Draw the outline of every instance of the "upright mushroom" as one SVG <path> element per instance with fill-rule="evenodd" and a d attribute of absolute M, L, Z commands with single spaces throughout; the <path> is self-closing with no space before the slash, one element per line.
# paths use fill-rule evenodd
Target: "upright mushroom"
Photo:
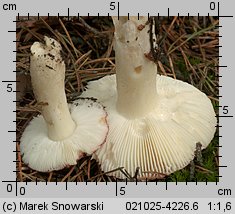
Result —
<path fill-rule="evenodd" d="M 61 169 L 68 165 L 74 165 L 79 157 L 84 153 L 92 154 L 104 141 L 106 137 L 108 129 L 106 118 L 107 115 L 102 105 L 91 99 L 80 99 L 69 105 L 67 103 L 64 84 L 65 74 L 65 64 L 60 55 L 61 47 L 57 41 L 51 38 L 45 37 L 45 44 L 35 42 L 31 48 L 31 53 L 30 72 L 34 94 L 38 102 L 41 106 L 42 115 L 34 118 L 26 128 L 23 133 L 21 139 L 20 147 L 24 162 L 34 169 L 42 172 Z"/>
<path fill-rule="evenodd" d="M 94 157 L 100 162 L 102 169 L 106 172 L 119 167 L 124 167 L 131 176 L 134 176 L 137 167 L 141 168 L 138 178 L 145 177 L 152 178 L 156 177 L 157 173 L 169 174 L 177 170 L 184 168 L 194 157 L 194 152 L 196 147 L 196 143 L 201 142 L 203 149 L 209 144 L 214 135 L 215 131 L 216 120 L 213 107 L 206 95 L 190 84 L 164 76 L 157 75 L 157 66 L 145 56 L 150 52 L 149 31 L 148 21 L 146 17 L 130 17 L 129 21 L 127 17 L 122 17 L 118 20 L 116 16 L 113 19 L 115 27 L 115 42 L 114 46 L 115 50 L 116 76 L 108 76 L 96 81 L 90 82 L 87 90 L 83 95 L 97 98 L 106 108 L 108 113 L 108 118 L 109 132 L 105 144 L 95 153 Z M 120 171 L 116 171 L 111 174 L 119 178 L 126 178 Z M 117 84 L 117 88 L 113 87 Z"/>

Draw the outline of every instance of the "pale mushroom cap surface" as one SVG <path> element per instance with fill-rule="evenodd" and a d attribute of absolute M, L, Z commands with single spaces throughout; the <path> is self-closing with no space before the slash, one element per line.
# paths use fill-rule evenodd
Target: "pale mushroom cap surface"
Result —
<path fill-rule="evenodd" d="M 191 160 L 193 160 L 197 142 L 201 143 L 203 148 L 207 147 L 214 135 L 216 129 L 215 126 L 217 122 L 212 104 L 208 97 L 198 89 L 187 83 L 169 77 L 157 75 L 157 79 L 156 83 L 158 98 L 158 103 L 153 111 L 141 118 L 135 119 L 127 119 L 117 112 L 115 104 L 117 99 L 116 82 L 115 75 L 103 77 L 99 80 L 90 82 L 87 89 L 82 96 L 87 96 L 96 98 L 106 107 L 108 114 L 109 131 L 106 142 L 93 156 L 100 162 L 103 171 L 106 172 L 123 166 L 131 176 L 134 176 L 137 167 L 140 167 L 140 171 L 139 178 L 144 177 L 152 178 L 156 177 L 157 173 L 162 173 L 167 175 L 183 168 L 188 165 Z M 112 175 L 119 178 L 126 178 L 119 170 L 108 175 Z"/>
<path fill-rule="evenodd" d="M 84 153 L 91 155 L 94 151 L 98 149 L 105 140 L 108 129 L 106 121 L 107 115 L 102 105 L 90 99 L 80 99 L 69 105 L 72 118 L 76 124 L 76 128 L 71 136 L 65 139 L 59 141 L 55 141 L 48 138 L 46 123 L 41 114 L 33 119 L 26 128 L 21 138 L 20 150 L 21 150 L 23 161 L 31 168 L 40 171 L 45 172 L 54 170 L 58 170 L 70 165 L 75 165 L 78 159 L 81 158 Z"/>

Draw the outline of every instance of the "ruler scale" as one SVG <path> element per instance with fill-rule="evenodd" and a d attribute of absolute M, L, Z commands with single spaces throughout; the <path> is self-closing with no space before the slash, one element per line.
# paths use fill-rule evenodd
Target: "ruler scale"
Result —
<path fill-rule="evenodd" d="M 163 2 L 157 1 L 119 1 L 112 1 L 102 0 L 98 2 L 89 1 L 58 2 L 54 3 L 43 0 L 36 2 L 25 0 L 25 1 L 0 2 L 1 18 L 1 59 L 2 69 L 0 83 L 1 91 L 1 137 L 0 163 L 1 167 L 0 180 L 0 206 L 1 213 L 26 213 L 30 210 L 47 213 L 63 213 L 65 210 L 70 213 L 82 212 L 86 210 L 102 213 L 118 210 L 124 213 L 147 213 L 151 211 L 169 213 L 207 213 L 234 213 L 234 189 L 235 183 L 233 178 L 235 159 L 234 152 L 235 146 L 233 142 L 234 116 L 234 100 L 233 96 L 235 74 L 234 73 L 235 65 L 233 57 L 234 30 L 234 3 L 230 1 L 207 1 L 200 0 L 191 2 L 184 0 L 177 2 L 167 0 Z M 174 182 L 153 182 L 145 181 L 141 182 L 137 180 L 122 182 L 118 181 L 114 182 L 40 182 L 36 179 L 36 182 L 20 182 L 16 178 L 16 164 L 20 161 L 16 159 L 18 151 L 15 145 L 21 143 L 16 138 L 17 131 L 16 126 L 16 104 L 20 101 L 16 100 L 17 85 L 16 74 L 21 71 L 16 71 L 17 55 L 16 45 L 20 42 L 16 37 L 16 23 L 21 22 L 23 16 L 25 22 L 33 16 L 39 20 L 41 16 L 54 17 L 66 17 L 69 21 L 72 17 L 93 16 L 129 16 L 167 16 L 183 16 L 190 17 L 211 16 L 218 17 L 219 41 L 217 48 L 219 48 L 219 63 L 217 67 L 219 71 L 219 85 L 215 86 L 219 89 L 219 105 L 215 107 L 219 110 L 217 127 L 219 131 L 216 136 L 219 140 L 218 149 L 220 153 L 215 155 L 219 160 L 219 173 L 217 182 L 196 181 Z"/>

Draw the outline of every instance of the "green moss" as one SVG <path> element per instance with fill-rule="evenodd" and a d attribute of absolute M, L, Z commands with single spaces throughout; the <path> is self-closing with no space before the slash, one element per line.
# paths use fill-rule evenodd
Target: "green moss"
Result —
<path fill-rule="evenodd" d="M 194 65 L 200 64 L 201 62 L 200 58 L 194 57 L 189 57 L 188 59 L 191 64 Z"/>
<path fill-rule="evenodd" d="M 197 179 L 197 182 L 215 182 L 219 180 L 216 176 L 220 175 L 219 174 L 218 167 L 216 167 L 215 157 L 217 149 L 215 146 L 219 144 L 219 140 L 215 137 L 206 149 L 202 151 L 202 154 L 203 162 L 201 166 L 194 160 L 195 165 L 197 165 L 202 168 L 200 169 L 196 167 L 195 166 L 194 176 L 190 178 L 191 171 L 190 169 L 190 165 L 189 165 L 183 169 L 172 174 L 166 178 L 168 182 L 190 182 L 190 179 L 195 182 Z M 164 182 L 166 180 L 160 180 Z"/>
<path fill-rule="evenodd" d="M 181 75 L 182 75 L 184 80 L 188 80 L 190 76 L 188 75 L 190 75 L 186 68 L 186 66 L 183 60 L 180 60 L 176 62 L 176 64 L 179 70 Z"/>

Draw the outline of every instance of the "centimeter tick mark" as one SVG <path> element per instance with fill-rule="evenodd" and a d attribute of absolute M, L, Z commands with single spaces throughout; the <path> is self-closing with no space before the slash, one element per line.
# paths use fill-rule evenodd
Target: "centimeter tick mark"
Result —
<path fill-rule="evenodd" d="M 234 116 L 232 115 L 217 115 L 214 117 L 218 117 L 216 118 L 220 117 L 223 118 L 221 117 L 226 118 L 230 118 Z"/>
<path fill-rule="evenodd" d="M 18 181 L 16 177 L 16 181 L 14 182 L 16 182 L 16 186 L 15 190 L 16 192 L 16 196 L 18 196 Z"/>
<path fill-rule="evenodd" d="M 118 1 L 118 8 L 117 6 L 118 16 L 118 21 L 119 19 L 119 6 L 120 6 Z"/>
<path fill-rule="evenodd" d="M 21 81 L 16 81 L 12 80 L 14 81 L 1 81 L 4 82 L 8 83 L 15 82 L 19 82 Z"/>
<path fill-rule="evenodd" d="M 215 135 L 215 137 L 221 138 L 223 136 L 219 135 Z"/>
<path fill-rule="evenodd" d="M 118 192 L 117 188 L 118 188 L 117 182 L 117 178 L 115 181 L 115 194 L 117 197 L 117 190 Z"/>
<path fill-rule="evenodd" d="M 219 65 L 217 66 L 213 66 L 216 67 L 228 67 L 223 65 Z"/>

